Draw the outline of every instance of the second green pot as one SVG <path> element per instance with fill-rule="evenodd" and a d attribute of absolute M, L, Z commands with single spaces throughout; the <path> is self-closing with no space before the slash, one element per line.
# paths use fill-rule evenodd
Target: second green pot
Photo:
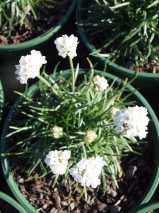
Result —
<path fill-rule="evenodd" d="M 110 73 L 115 75 L 123 79 L 128 78 L 129 80 L 134 78 L 136 75 L 137 77 L 133 83 L 132 84 L 134 87 L 141 88 L 142 91 L 147 91 L 159 89 L 159 73 L 154 74 L 152 73 L 143 73 L 134 71 L 123 67 L 111 62 L 112 61 L 107 61 L 107 65 Z M 88 39 L 85 32 L 83 27 L 78 24 L 82 19 L 83 13 L 82 7 L 83 8 L 85 8 L 86 2 L 85 0 L 79 0 L 77 5 L 76 14 L 77 29 L 81 39 L 83 42 L 89 53 L 91 53 L 95 51 L 96 49 L 91 43 Z M 100 55 L 96 57 L 91 56 L 92 61 L 98 61 L 99 63 L 97 66 L 97 68 L 103 69 L 106 60 L 103 56 L 102 58 Z M 95 58 L 95 60 L 92 59 Z"/>

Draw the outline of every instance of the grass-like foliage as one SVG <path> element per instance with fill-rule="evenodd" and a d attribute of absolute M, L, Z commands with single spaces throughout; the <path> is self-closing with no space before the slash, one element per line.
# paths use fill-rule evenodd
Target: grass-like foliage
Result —
<path fill-rule="evenodd" d="M 130 91 L 126 96 L 121 96 L 121 94 L 128 92 L 125 86 L 116 85 L 115 81 L 109 81 L 110 87 L 103 92 L 95 93 L 90 86 L 93 76 L 93 68 L 86 72 L 80 72 L 77 67 L 76 72 L 76 83 L 75 92 L 73 93 L 71 89 L 72 81 L 71 72 L 69 78 L 65 80 L 65 76 L 63 72 L 49 76 L 43 71 L 43 76 L 57 92 L 58 95 L 54 95 L 51 88 L 47 87 L 42 81 L 39 81 L 37 90 L 33 97 L 29 97 L 26 89 L 26 93 L 20 95 L 24 97 L 22 102 L 17 107 L 20 113 L 16 119 L 16 121 L 10 126 L 14 131 L 8 135 L 19 134 L 20 140 L 16 142 L 16 151 L 20 158 L 26 159 L 28 163 L 28 178 L 32 173 L 33 171 L 39 164 L 42 169 L 39 175 L 40 176 L 46 175 L 51 170 L 46 168 L 44 160 L 50 150 L 71 150 L 71 159 L 68 167 L 70 167 L 75 164 L 83 158 L 99 155 L 103 157 L 107 165 L 103 171 L 103 175 L 113 178 L 115 182 L 118 175 L 122 173 L 118 158 L 122 157 L 124 151 L 125 154 L 133 150 L 130 144 L 139 144 L 133 139 L 129 140 L 123 137 L 121 133 L 116 132 L 114 128 L 115 126 L 112 111 L 113 107 L 122 109 L 129 105 L 135 104 L 133 101 L 128 101 L 127 98 L 131 95 Z M 90 144 L 84 141 L 85 132 L 90 129 L 96 132 L 97 136 L 96 140 Z M 55 125 L 63 128 L 64 136 L 58 139 L 53 138 L 53 134 L 52 129 Z"/>
<path fill-rule="evenodd" d="M 19 25 L 22 27 L 23 25 L 27 25 L 31 26 L 31 15 L 33 15 L 34 19 L 37 20 L 37 11 L 38 9 L 42 10 L 41 9 L 45 10 L 45 4 L 50 3 L 48 4 L 53 4 L 54 1 L 47 0 L 41 1 L 43 0 L 1 0 L 0 3 L 0 29 L 5 26 L 9 29 L 9 36 L 10 36 L 14 25 Z"/>
<path fill-rule="evenodd" d="M 85 15 L 87 10 L 87 15 L 82 17 L 82 22 L 77 24 L 83 25 L 86 31 L 90 37 L 94 37 L 98 36 L 100 40 L 99 45 L 97 42 L 97 51 L 92 54 L 96 55 L 98 53 L 105 53 L 101 55 L 104 56 L 104 55 L 113 61 L 116 61 L 120 56 L 121 63 L 125 64 L 125 59 L 128 60 L 136 61 L 136 65 L 140 62 L 147 62 L 151 59 L 158 63 L 159 49 L 158 43 L 159 29 L 159 18 L 158 20 L 159 12 L 159 1 L 147 0 L 128 0 L 130 1 L 122 0 L 117 1 L 115 0 L 90 0 L 87 8 L 87 4 L 84 10 Z"/>

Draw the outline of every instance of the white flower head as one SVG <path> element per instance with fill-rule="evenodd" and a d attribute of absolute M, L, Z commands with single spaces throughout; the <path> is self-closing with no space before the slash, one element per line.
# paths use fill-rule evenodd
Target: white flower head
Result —
<path fill-rule="evenodd" d="M 42 65 L 47 63 L 46 59 L 45 61 L 45 56 L 42 56 L 40 51 L 32 50 L 30 55 L 22 56 L 19 61 L 20 64 L 19 65 L 15 65 L 16 69 L 17 69 L 15 73 L 18 75 L 17 80 L 20 80 L 21 85 L 22 84 L 26 84 L 28 79 L 31 78 L 33 79 L 34 78 L 40 74 L 40 69 Z"/>
<path fill-rule="evenodd" d="M 70 36 L 70 37 L 66 35 L 62 35 L 64 36 L 57 38 L 54 42 L 58 51 L 58 53 L 61 57 L 66 58 L 64 57 L 69 56 L 72 60 L 76 55 L 77 57 L 76 51 L 78 42 L 78 38 L 73 35 Z"/>
<path fill-rule="evenodd" d="M 94 77 L 91 85 L 92 89 L 93 87 L 95 91 L 104 91 L 109 85 L 106 79 L 102 76 L 97 75 L 95 76 Z"/>
<path fill-rule="evenodd" d="M 115 115 L 114 116 L 116 128 L 115 128 L 117 132 L 122 132 L 128 137 L 138 137 L 141 139 L 146 137 L 147 133 L 147 127 L 149 120 L 149 119 L 147 116 L 148 113 L 146 108 L 144 107 L 135 106 L 133 107 L 129 107 L 125 110 L 123 111 L 121 110 L 117 111 Z"/>
<path fill-rule="evenodd" d="M 97 137 L 97 134 L 92 130 L 87 130 L 85 136 L 84 137 L 84 141 L 88 143 L 92 143 Z"/>
<path fill-rule="evenodd" d="M 46 156 L 45 160 L 44 160 L 47 165 L 49 166 L 53 173 L 59 175 L 57 174 L 62 175 L 63 175 L 66 171 L 68 164 L 68 160 L 71 156 L 71 151 L 66 151 L 68 150 L 63 151 L 59 151 L 55 150 L 56 151 L 50 151 Z"/>
<path fill-rule="evenodd" d="M 55 126 L 52 128 L 53 136 L 56 140 L 57 139 L 61 138 L 63 135 L 63 128 L 58 126 Z"/>
<path fill-rule="evenodd" d="M 96 188 L 100 183 L 99 175 L 100 175 L 102 168 L 105 164 L 102 157 L 98 156 L 97 157 L 93 157 L 86 159 L 82 159 L 73 167 L 69 169 L 69 172 L 72 177 L 79 182 L 82 186 L 86 185 L 87 187 L 91 186 L 94 188 Z"/>

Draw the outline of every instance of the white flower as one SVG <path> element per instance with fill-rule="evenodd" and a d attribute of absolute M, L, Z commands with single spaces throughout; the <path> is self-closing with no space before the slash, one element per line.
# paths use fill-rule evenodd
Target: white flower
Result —
<path fill-rule="evenodd" d="M 46 156 L 45 160 L 44 160 L 45 162 L 50 168 L 54 174 L 58 174 L 60 175 L 64 174 L 67 168 L 68 164 L 68 159 L 69 159 L 71 155 L 71 151 L 66 151 L 68 150 L 63 151 L 59 151 L 55 150 L 56 151 L 50 151 Z"/>
<path fill-rule="evenodd" d="M 46 59 L 45 61 L 45 56 L 42 56 L 40 51 L 32 50 L 30 55 L 22 56 L 19 62 L 20 63 L 19 65 L 15 65 L 16 69 L 17 69 L 15 73 L 18 75 L 17 80 L 20 80 L 21 85 L 22 84 L 26 84 L 28 79 L 30 78 L 34 78 L 40 74 L 40 69 L 42 65 L 47 63 Z"/>
<path fill-rule="evenodd" d="M 61 138 L 63 135 L 63 128 L 58 126 L 55 126 L 52 128 L 53 136 L 56 140 L 57 139 Z"/>
<path fill-rule="evenodd" d="M 135 106 L 133 107 L 127 107 L 129 108 L 123 111 L 117 111 L 115 115 L 114 114 L 116 129 L 117 132 L 124 132 L 127 137 L 134 137 L 138 136 L 141 139 L 146 137 L 147 133 L 147 127 L 149 120 L 149 119 L 147 116 L 148 113 L 146 108 L 144 107 Z"/>
<path fill-rule="evenodd" d="M 97 75 L 93 78 L 93 80 L 91 86 L 92 87 L 93 87 L 95 91 L 104 91 L 109 85 L 107 81 L 104 77 Z"/>
<path fill-rule="evenodd" d="M 84 141 L 88 143 L 92 143 L 97 137 L 97 135 L 94 131 L 90 130 L 87 130 L 85 136 L 84 137 Z"/>
<path fill-rule="evenodd" d="M 99 156 L 95 157 L 97 158 L 93 157 L 86 159 L 82 158 L 81 161 L 80 161 L 73 167 L 69 169 L 69 172 L 72 177 L 79 182 L 82 186 L 86 185 L 87 187 L 91 186 L 94 188 L 96 188 L 100 183 L 99 175 L 100 175 L 102 168 L 105 164 L 102 157 Z"/>
<path fill-rule="evenodd" d="M 59 55 L 63 57 L 64 59 L 67 56 L 69 56 L 72 60 L 76 55 L 77 57 L 76 50 L 78 42 L 78 38 L 73 35 L 72 34 L 69 38 L 67 35 L 63 35 L 62 37 L 57 38 L 54 42 L 59 53 Z"/>

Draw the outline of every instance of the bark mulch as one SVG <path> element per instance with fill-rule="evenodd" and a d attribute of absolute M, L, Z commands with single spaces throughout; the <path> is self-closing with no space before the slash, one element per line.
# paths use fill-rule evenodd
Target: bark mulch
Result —
<path fill-rule="evenodd" d="M 30 180 L 28 180 L 27 173 L 24 167 L 25 162 L 15 156 L 11 156 L 10 163 L 12 168 L 12 172 L 16 182 L 20 190 L 23 194 L 29 201 L 39 212 L 44 213 L 64 213 L 68 212 L 73 213 L 96 213 L 100 212 L 115 213 L 125 213 L 127 210 L 136 205 L 136 204 L 140 198 L 144 193 L 146 189 L 152 173 L 153 162 L 152 161 L 152 149 L 151 140 L 148 141 L 150 142 L 140 145 L 141 150 L 137 150 L 143 155 L 138 155 L 133 153 L 129 153 L 128 156 L 124 157 L 120 160 L 123 171 L 123 175 L 118 178 L 119 189 L 115 186 L 113 181 L 109 179 L 106 179 L 107 186 L 108 186 L 106 194 L 104 196 L 101 187 L 98 192 L 94 189 L 90 187 L 88 190 L 88 198 L 85 202 L 84 196 L 78 201 L 81 194 L 83 188 L 79 185 L 75 193 L 72 194 L 75 188 L 75 184 L 72 179 L 68 179 L 65 186 L 61 184 L 62 178 L 63 177 L 59 178 L 57 183 L 53 189 L 52 186 L 53 182 L 52 173 L 42 178 L 38 178 L 38 171 L 34 171 L 33 178 Z"/>

